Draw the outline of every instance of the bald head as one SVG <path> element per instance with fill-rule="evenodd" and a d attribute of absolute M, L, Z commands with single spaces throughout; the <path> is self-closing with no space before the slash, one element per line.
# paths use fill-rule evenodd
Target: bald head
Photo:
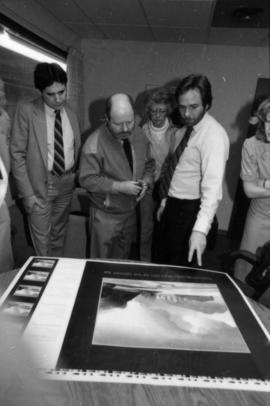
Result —
<path fill-rule="evenodd" d="M 118 93 L 113 95 L 107 100 L 106 107 L 106 114 L 108 122 L 108 126 L 113 135 L 118 138 L 122 139 L 126 138 L 130 136 L 135 124 L 134 115 L 133 103 L 131 98 L 129 95 L 122 93 Z"/>
<path fill-rule="evenodd" d="M 128 94 L 122 93 L 117 93 L 112 95 L 107 99 L 105 108 L 105 112 L 108 119 L 109 119 L 112 113 L 113 112 L 117 111 L 121 112 L 125 110 L 131 109 L 134 110 L 133 107 L 133 103 L 132 99 Z"/>

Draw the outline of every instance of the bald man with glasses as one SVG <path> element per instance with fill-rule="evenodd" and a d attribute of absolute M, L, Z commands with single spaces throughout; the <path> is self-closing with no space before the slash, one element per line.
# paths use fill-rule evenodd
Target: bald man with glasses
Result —
<path fill-rule="evenodd" d="M 129 95 L 122 93 L 117 93 L 107 99 L 105 109 L 105 123 L 89 136 L 83 148 L 81 156 L 79 179 L 81 186 L 88 191 L 91 203 L 90 210 L 90 258 L 106 258 L 125 259 L 129 258 L 131 243 L 135 240 L 137 231 L 136 206 L 143 197 L 148 187 L 153 183 L 155 161 L 151 157 L 149 143 L 142 131 L 137 125 L 132 100 Z"/>

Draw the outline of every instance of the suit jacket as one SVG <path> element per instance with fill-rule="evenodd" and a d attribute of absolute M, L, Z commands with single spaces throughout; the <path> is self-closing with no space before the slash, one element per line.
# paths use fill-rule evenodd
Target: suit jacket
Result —
<path fill-rule="evenodd" d="M 34 195 L 38 198 L 47 199 L 48 161 L 47 128 L 44 104 L 41 97 L 29 102 L 23 102 L 18 105 L 15 115 L 13 125 L 11 136 L 11 168 L 15 183 L 18 192 L 18 196 L 22 198 Z M 73 132 L 74 138 L 74 158 L 76 163 L 78 157 L 80 145 L 80 135 L 78 123 L 75 115 L 67 103 L 65 107 Z"/>
<path fill-rule="evenodd" d="M 155 163 L 150 153 L 150 144 L 142 129 L 136 126 L 130 138 L 133 160 L 133 172 L 132 172 L 120 141 L 114 137 L 108 129 L 107 125 L 103 125 L 90 135 L 83 147 L 81 157 L 80 164 L 79 179 L 81 184 L 90 194 L 90 198 L 93 206 L 107 212 L 117 213 L 121 213 L 133 210 L 136 205 L 136 196 L 118 193 L 113 192 L 112 186 L 114 181 L 122 181 L 143 179 L 150 184 L 153 182 Z"/>

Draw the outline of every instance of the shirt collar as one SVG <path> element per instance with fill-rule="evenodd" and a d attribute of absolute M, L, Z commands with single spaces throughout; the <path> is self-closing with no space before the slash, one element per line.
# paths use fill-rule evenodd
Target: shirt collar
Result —
<path fill-rule="evenodd" d="M 194 126 L 193 125 L 193 129 L 195 133 L 199 131 L 202 127 L 207 119 L 208 115 L 208 111 L 207 113 L 206 111 L 202 119 Z"/>
<path fill-rule="evenodd" d="M 55 116 L 55 112 L 56 110 L 60 110 L 61 114 L 62 113 L 64 108 L 62 107 L 59 109 L 54 109 L 49 106 L 45 103 L 44 103 L 46 115 L 47 114 L 51 116 Z"/>

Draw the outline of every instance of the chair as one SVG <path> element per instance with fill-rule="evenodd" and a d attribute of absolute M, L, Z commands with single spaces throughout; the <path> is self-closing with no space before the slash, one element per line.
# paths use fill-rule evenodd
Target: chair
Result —
<path fill-rule="evenodd" d="M 253 266 L 245 279 L 244 285 L 246 285 L 247 289 L 243 286 L 245 293 L 253 299 L 258 300 L 261 298 L 270 286 L 270 240 L 263 245 L 263 246 L 258 248 L 256 254 L 254 254 L 244 250 L 239 250 L 233 251 L 225 255 L 222 261 L 222 267 L 223 271 L 227 272 L 232 276 L 234 276 L 234 264 L 237 259 L 242 259 L 246 261 Z M 248 289 L 248 287 L 253 289 Z"/>

